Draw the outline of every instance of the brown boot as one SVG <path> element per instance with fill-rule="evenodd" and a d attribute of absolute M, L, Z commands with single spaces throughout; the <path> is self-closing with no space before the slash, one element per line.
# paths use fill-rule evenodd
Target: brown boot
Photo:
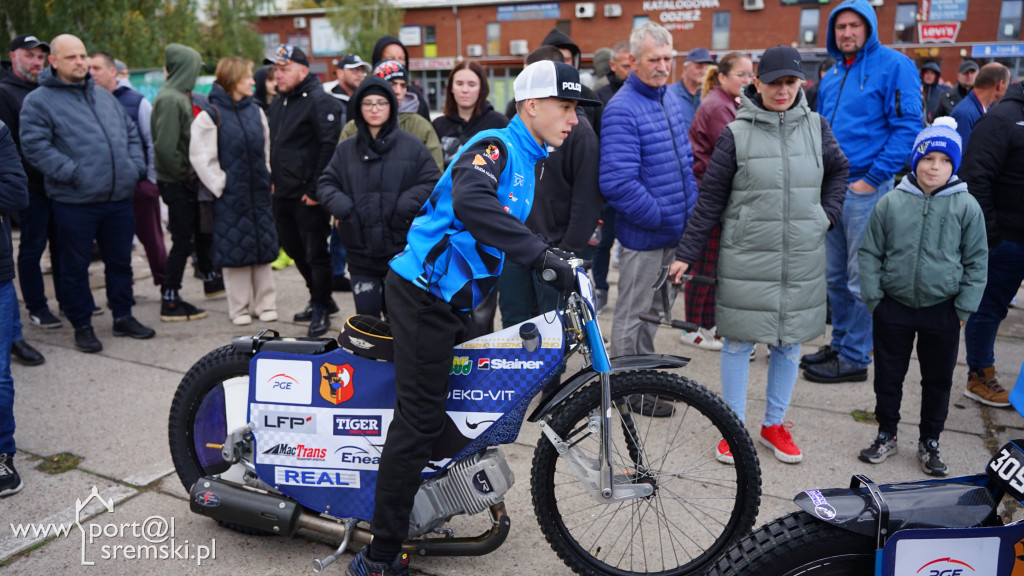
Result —
<path fill-rule="evenodd" d="M 995 407 L 1009 407 L 1009 392 L 1001 387 L 995 375 L 994 366 L 984 367 L 981 371 L 970 371 L 969 378 L 964 395 L 983 404 Z"/>

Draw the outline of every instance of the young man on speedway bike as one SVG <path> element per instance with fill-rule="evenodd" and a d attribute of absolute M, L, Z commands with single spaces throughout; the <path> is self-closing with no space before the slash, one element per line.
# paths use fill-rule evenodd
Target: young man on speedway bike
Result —
<path fill-rule="evenodd" d="M 557 273 L 551 284 L 562 291 L 573 289 L 575 275 L 561 252 L 550 247 L 523 224 L 533 204 L 535 164 L 547 157 L 547 145 L 559 147 L 577 122 L 576 104 L 598 104 L 581 97 L 579 74 L 572 66 L 545 60 L 528 66 L 513 83 L 518 114 L 506 128 L 480 132 L 462 148 L 411 225 L 405 250 L 393 259 L 384 287 L 394 341 L 397 394 L 393 420 L 381 456 L 372 525 L 373 543 L 359 552 L 346 572 L 351 576 L 403 576 L 408 574 L 408 555 L 400 549 L 408 533 L 410 512 L 434 441 L 442 431 L 453 347 L 465 338 L 469 312 L 493 289 L 506 258 L 538 270 L 549 269 Z"/>

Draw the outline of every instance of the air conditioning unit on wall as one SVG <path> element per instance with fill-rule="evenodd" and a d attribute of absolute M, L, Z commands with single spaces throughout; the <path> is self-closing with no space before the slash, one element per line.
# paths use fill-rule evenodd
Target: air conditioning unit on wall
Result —
<path fill-rule="evenodd" d="M 471 44 L 466 47 L 467 56 L 472 57 L 481 57 L 483 54 L 483 46 L 479 44 Z"/>
<path fill-rule="evenodd" d="M 577 3 L 575 9 L 576 16 L 580 19 L 587 19 L 594 18 L 596 12 L 595 3 Z"/>
<path fill-rule="evenodd" d="M 510 55 L 516 56 L 520 56 L 527 55 L 529 52 L 528 41 L 524 39 L 522 40 L 511 40 L 509 43 L 509 51 Z"/>
<path fill-rule="evenodd" d="M 743 6 L 745 10 L 750 11 L 756 10 L 760 10 L 764 9 L 764 0 L 743 0 Z"/>
<path fill-rule="evenodd" d="M 606 4 L 604 7 L 604 16 L 607 18 L 616 18 L 622 16 L 622 8 L 621 4 Z"/>

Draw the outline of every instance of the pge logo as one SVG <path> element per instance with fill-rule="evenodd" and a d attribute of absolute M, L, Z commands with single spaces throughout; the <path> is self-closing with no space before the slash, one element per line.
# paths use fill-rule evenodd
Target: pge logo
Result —
<path fill-rule="evenodd" d="M 974 573 L 974 568 L 965 562 L 948 557 L 944 558 L 936 559 L 926 563 L 917 570 L 917 574 L 925 574 L 928 576 L 965 576 L 964 567 Z"/>
<path fill-rule="evenodd" d="M 353 378 L 353 369 L 350 364 L 345 364 L 338 366 L 324 363 L 320 369 L 321 375 L 320 394 L 323 399 L 333 404 L 337 405 L 345 402 L 352 398 L 354 393 Z"/>
<path fill-rule="evenodd" d="M 467 375 L 471 373 L 472 369 L 472 361 L 467 357 L 453 357 L 452 367 L 450 371 L 450 375 Z"/>

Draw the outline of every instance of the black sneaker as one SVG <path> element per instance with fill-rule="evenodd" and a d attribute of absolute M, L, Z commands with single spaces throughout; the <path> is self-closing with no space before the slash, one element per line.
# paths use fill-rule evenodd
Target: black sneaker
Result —
<path fill-rule="evenodd" d="M 113 336 L 118 337 L 129 336 L 136 339 L 147 339 L 152 338 L 155 334 L 155 330 L 143 325 L 132 316 L 129 316 L 113 321 Z"/>
<path fill-rule="evenodd" d="M 161 306 L 161 314 L 160 319 L 164 322 L 173 322 L 195 320 L 203 319 L 207 317 L 207 312 L 194 306 L 180 298 L 173 299 L 163 299 Z"/>
<path fill-rule="evenodd" d="M 408 570 L 409 558 L 407 553 L 402 551 L 389 563 L 371 561 L 368 557 L 368 547 L 363 547 L 355 557 L 352 562 L 348 567 L 346 573 L 347 576 L 408 576 Z"/>
<path fill-rule="evenodd" d="M 847 363 L 838 357 L 835 357 L 823 363 L 810 365 L 804 370 L 803 374 L 805 379 L 812 382 L 823 383 L 829 383 L 862 382 L 867 380 L 867 368 L 859 368 Z"/>
<path fill-rule="evenodd" d="M 925 473 L 932 476 L 944 476 L 948 475 L 948 469 L 940 453 L 938 440 L 933 439 L 929 439 L 918 443 L 918 456 L 920 463 L 921 470 Z"/>
<path fill-rule="evenodd" d="M 832 359 L 838 357 L 838 351 L 832 349 L 830 345 L 819 347 L 815 353 L 803 355 L 800 360 L 799 368 L 805 368 L 810 365 L 820 364 Z"/>
<path fill-rule="evenodd" d="M 204 296 L 207 298 L 213 298 L 225 294 L 225 289 L 222 275 L 218 274 L 205 281 L 203 282 L 204 292 Z"/>
<path fill-rule="evenodd" d="M 12 495 L 22 490 L 24 485 L 13 463 L 14 454 L 0 454 L 0 497 L 4 497 Z"/>
<path fill-rule="evenodd" d="M 102 343 L 97 339 L 91 326 L 75 329 L 75 346 L 79 351 L 87 353 L 96 353 L 103 349 Z"/>
<path fill-rule="evenodd" d="M 23 340 L 13 341 L 11 345 L 11 356 L 20 363 L 27 366 L 36 366 L 45 363 L 45 357 L 37 350 Z"/>
<path fill-rule="evenodd" d="M 31 323 L 46 329 L 54 329 L 62 327 L 62 323 L 60 319 L 53 315 L 47 307 L 38 312 L 29 314 L 29 319 Z"/>
<path fill-rule="evenodd" d="M 309 338 L 315 338 L 327 333 L 331 324 L 329 315 L 324 306 L 317 304 L 311 304 L 311 322 L 308 331 Z"/>
<path fill-rule="evenodd" d="M 897 439 L 894 435 L 880 431 L 873 442 L 871 446 L 860 451 L 859 455 L 859 459 L 864 462 L 875 464 L 883 463 L 887 457 L 898 453 Z"/>
<path fill-rule="evenodd" d="M 311 302 L 307 304 L 304 310 L 294 315 L 293 320 L 294 322 L 299 323 L 311 322 L 312 318 L 312 304 Z M 339 312 L 339 309 L 335 301 L 331 298 L 325 308 L 328 315 L 333 315 Z"/>
<path fill-rule="evenodd" d="M 631 411 L 649 417 L 660 418 L 671 417 L 674 412 L 674 405 L 670 402 L 656 397 L 656 396 L 644 394 L 635 394 L 628 397 L 628 404 Z"/>

